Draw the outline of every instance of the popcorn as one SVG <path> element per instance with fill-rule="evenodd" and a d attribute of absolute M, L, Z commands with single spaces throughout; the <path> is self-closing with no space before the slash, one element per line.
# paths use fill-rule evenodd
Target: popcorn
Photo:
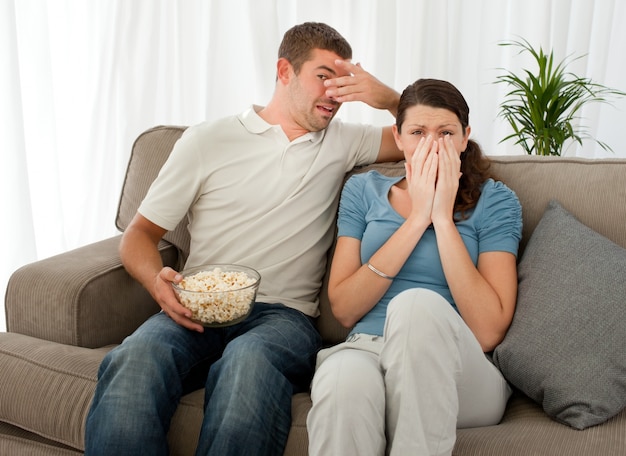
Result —
<path fill-rule="evenodd" d="M 207 324 L 216 324 L 227 323 L 244 317 L 248 314 L 250 307 L 256 296 L 258 280 L 242 271 L 224 270 L 218 266 L 213 269 L 201 271 L 186 277 L 174 288 L 182 305 L 192 311 L 192 319 Z"/>

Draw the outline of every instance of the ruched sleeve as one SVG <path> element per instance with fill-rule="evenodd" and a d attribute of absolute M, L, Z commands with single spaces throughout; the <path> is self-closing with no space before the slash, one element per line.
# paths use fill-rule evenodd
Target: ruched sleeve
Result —
<path fill-rule="evenodd" d="M 366 182 L 365 175 L 361 175 L 357 174 L 350 177 L 344 186 L 342 191 L 339 208 L 337 225 L 338 229 L 338 236 L 343 236 L 352 237 L 361 240 L 366 227 L 366 221 L 367 203 L 365 193 L 365 186 Z"/>
<path fill-rule="evenodd" d="M 483 186 L 481 198 L 479 203 L 481 216 L 477 219 L 481 220 L 479 228 L 479 253 L 494 251 L 504 251 L 512 253 L 517 256 L 519 244 L 522 234 L 522 210 L 521 205 L 515 193 L 502 182 L 490 180 Z"/>

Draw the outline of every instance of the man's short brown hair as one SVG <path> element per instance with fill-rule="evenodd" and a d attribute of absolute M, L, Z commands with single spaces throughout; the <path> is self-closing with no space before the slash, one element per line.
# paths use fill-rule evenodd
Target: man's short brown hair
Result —
<path fill-rule="evenodd" d="M 310 59 L 311 52 L 315 49 L 319 49 L 331 51 L 335 53 L 343 59 L 352 59 L 352 48 L 345 38 L 333 28 L 324 23 L 312 22 L 306 22 L 299 25 L 294 26 L 285 33 L 278 52 L 278 58 L 284 58 L 289 61 L 293 68 L 295 73 L 298 74 L 304 62 Z"/>

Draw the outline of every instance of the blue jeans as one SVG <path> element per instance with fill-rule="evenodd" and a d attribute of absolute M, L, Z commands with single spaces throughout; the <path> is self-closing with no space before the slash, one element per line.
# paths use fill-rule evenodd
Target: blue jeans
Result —
<path fill-rule="evenodd" d="M 182 395 L 202 386 L 206 388 L 203 421 L 196 455 L 282 455 L 291 424 L 291 400 L 294 393 L 308 390 L 314 369 L 315 356 L 321 345 L 321 339 L 310 318 L 298 311 L 279 304 L 256 303 L 250 316 L 243 323 L 223 328 L 206 328 L 203 334 L 190 331 L 178 325 L 162 312 L 150 318 L 118 347 L 107 354 L 100 367 L 95 395 L 86 423 L 85 455 L 168 455 L 167 434 L 171 419 Z"/>

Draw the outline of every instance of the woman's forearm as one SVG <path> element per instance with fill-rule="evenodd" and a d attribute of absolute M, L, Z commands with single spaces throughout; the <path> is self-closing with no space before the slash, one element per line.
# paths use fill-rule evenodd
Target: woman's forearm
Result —
<path fill-rule="evenodd" d="M 395 277 L 401 269 L 422 236 L 427 227 L 409 217 L 396 231 L 370 258 L 365 264 L 361 264 L 360 257 L 360 241 L 352 238 L 339 238 L 333 261 L 329 283 L 329 297 L 335 317 L 346 327 L 351 327 L 370 310 L 382 297 L 393 281 L 385 276 Z"/>
<path fill-rule="evenodd" d="M 492 260 L 483 261 L 484 266 L 481 271 L 473 262 L 454 223 L 435 225 L 439 252 L 445 277 L 456 305 L 463 319 L 473 332 L 485 351 L 490 351 L 500 342 L 510 323 L 514 306 L 516 290 L 516 277 L 514 256 L 505 252 L 491 252 L 487 254 Z"/>

